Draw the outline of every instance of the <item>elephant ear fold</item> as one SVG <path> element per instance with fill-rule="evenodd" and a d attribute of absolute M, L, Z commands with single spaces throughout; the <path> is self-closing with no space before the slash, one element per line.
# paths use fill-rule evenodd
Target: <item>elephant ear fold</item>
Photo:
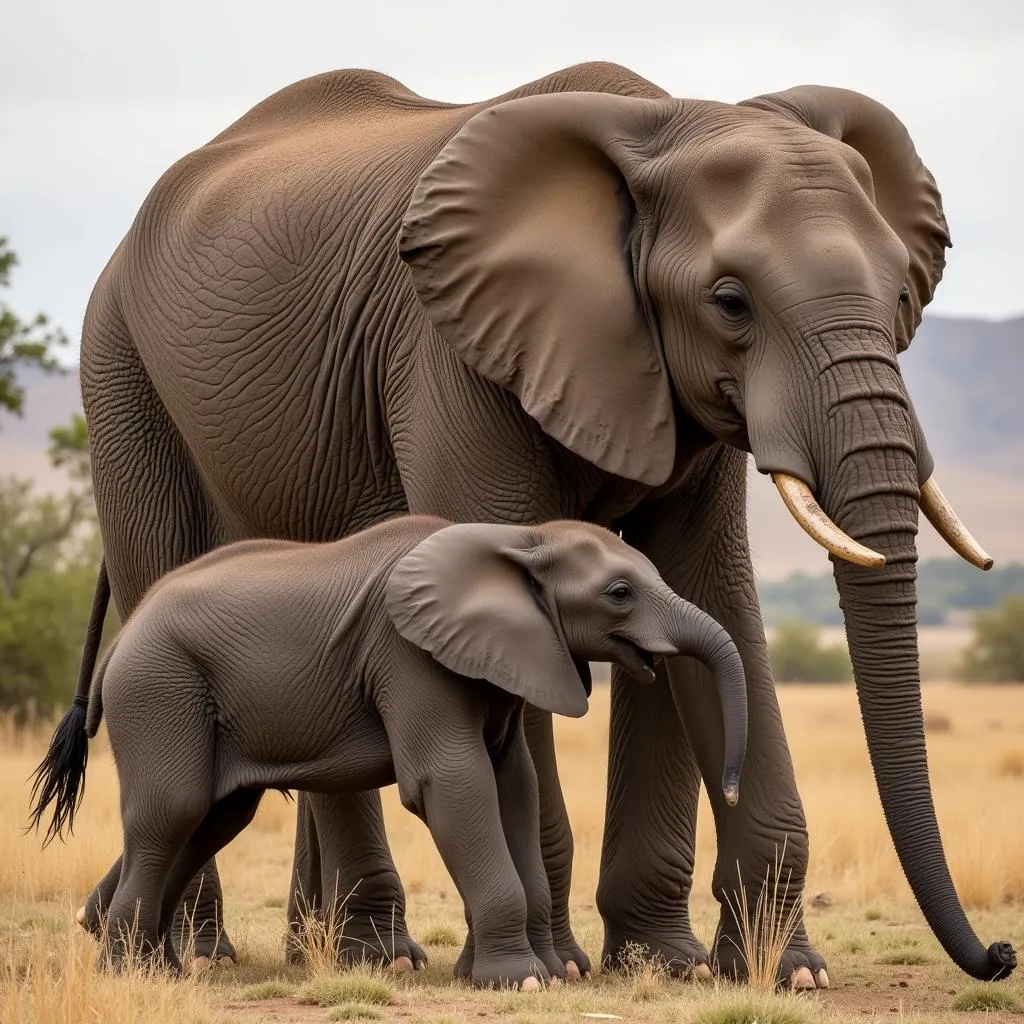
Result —
<path fill-rule="evenodd" d="M 899 352 L 907 347 L 921 321 L 923 309 L 930 302 L 945 267 L 945 249 L 952 246 L 942 208 L 941 197 L 933 177 L 922 162 L 904 125 L 889 109 L 859 92 L 820 86 L 800 86 L 778 93 L 760 96 L 740 103 L 778 114 L 839 140 L 857 150 L 869 165 L 874 183 L 876 207 L 906 246 L 910 261 L 907 281 L 908 299 L 901 303 L 896 319 L 896 339 Z"/>
<path fill-rule="evenodd" d="M 588 708 L 587 690 L 568 650 L 557 618 L 548 613 L 538 595 L 538 585 L 525 567 L 535 533 L 524 527 L 474 523 L 449 526 L 427 537 L 396 564 L 389 577 L 385 595 L 386 608 L 399 634 L 434 657 L 438 662 L 459 675 L 486 680 L 544 710 L 572 717 L 582 717 Z"/>
<path fill-rule="evenodd" d="M 564 93 L 519 98 L 483 110 L 468 121 L 420 177 L 404 217 L 400 240 L 400 256 L 408 264 L 416 293 L 438 333 L 473 370 L 511 392 L 547 434 L 577 454 L 608 472 L 657 487 L 669 477 L 675 456 L 675 426 L 670 385 L 662 355 L 644 317 L 635 288 L 630 243 L 634 202 L 624 174 L 640 162 L 635 152 L 665 102 L 596 93 Z"/>

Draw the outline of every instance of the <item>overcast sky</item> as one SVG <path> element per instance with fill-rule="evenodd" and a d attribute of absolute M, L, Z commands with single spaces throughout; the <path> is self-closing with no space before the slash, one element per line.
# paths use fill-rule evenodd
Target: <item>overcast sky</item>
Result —
<path fill-rule="evenodd" d="M 601 59 L 622 63 L 679 96 L 733 101 L 807 82 L 858 89 L 889 105 L 904 122 L 941 188 L 954 241 L 944 280 L 930 309 L 938 313 L 999 318 L 1023 314 L 1024 146 L 1020 107 L 1024 94 L 1024 5 L 1015 0 L 696 0 L 633 0 L 617 4 L 591 0 L 337 0 L 333 2 L 180 0 L 156 4 L 127 0 L 7 0 L 2 17 L 4 52 L 0 64 L 0 230 L 21 258 L 8 299 L 23 316 L 44 309 L 72 335 L 75 348 L 91 286 L 157 177 L 178 157 L 200 145 L 265 96 L 298 79 L 334 68 L 360 66 L 387 72 L 428 97 L 450 101 L 481 100 L 580 60 Z"/>

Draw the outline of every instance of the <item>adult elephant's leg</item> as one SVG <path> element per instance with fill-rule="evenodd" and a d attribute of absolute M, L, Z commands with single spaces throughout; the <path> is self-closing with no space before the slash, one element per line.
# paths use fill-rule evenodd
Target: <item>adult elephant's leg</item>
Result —
<path fill-rule="evenodd" d="M 301 941 L 295 942 L 303 929 L 303 917 L 311 913 L 323 921 L 333 916 L 339 959 L 357 962 L 364 959 L 393 966 L 397 970 L 425 968 L 428 957 L 407 933 L 405 895 L 387 840 L 379 791 L 346 794 L 306 794 L 300 806 L 292 893 L 289 904 L 290 946 L 295 949 L 289 959 L 301 960 Z M 311 879 L 309 888 L 304 888 L 299 865 L 304 866 L 302 874 Z"/>
<path fill-rule="evenodd" d="M 218 545 L 223 539 L 223 530 L 181 438 L 161 402 L 116 311 L 106 308 L 102 297 L 92 302 L 84 325 L 81 378 L 88 425 L 96 502 L 111 590 L 121 621 L 125 620 L 151 584 L 166 573 Z M 174 923 L 175 935 L 194 933 L 196 956 L 236 959 L 235 951 L 223 927 L 222 891 L 215 863 L 211 859 L 190 886 Z M 106 892 L 96 890 L 86 899 L 86 910 L 110 903 Z"/>
<path fill-rule="evenodd" d="M 649 955 L 662 957 L 675 976 L 710 976 L 708 949 L 694 936 L 689 917 L 688 902 L 694 863 L 694 842 L 700 776 L 670 691 L 665 666 L 658 664 L 656 682 L 642 687 L 613 665 L 606 815 L 597 902 L 605 927 L 602 960 L 610 969 L 624 965 L 627 947 L 645 946 Z"/>
<path fill-rule="evenodd" d="M 746 972 L 735 914 L 741 889 L 752 914 L 764 886 L 777 897 L 776 920 L 791 922 L 794 930 L 781 963 L 781 979 L 802 988 L 828 984 L 824 961 L 812 950 L 796 905 L 803 890 L 808 854 L 807 830 L 774 687 L 752 571 L 746 525 L 746 455 L 720 445 L 702 456 L 682 491 L 644 508 L 628 524 L 626 538 L 647 552 L 672 588 L 719 620 L 732 637 L 741 654 L 747 675 L 749 734 L 738 807 L 726 807 L 720 783 L 723 764 L 723 728 L 717 692 L 708 671 L 691 657 L 668 658 L 667 667 L 672 693 L 683 720 L 713 808 L 719 845 L 712 890 L 722 906 L 713 954 L 723 972 L 743 977 Z"/>

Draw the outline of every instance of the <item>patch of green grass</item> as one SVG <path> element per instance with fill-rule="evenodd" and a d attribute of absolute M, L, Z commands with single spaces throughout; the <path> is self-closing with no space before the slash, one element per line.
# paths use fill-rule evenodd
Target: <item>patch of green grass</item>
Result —
<path fill-rule="evenodd" d="M 284 898 L 278 895 L 268 896 L 262 901 L 261 906 L 265 908 L 279 909 L 285 907 L 285 902 Z"/>
<path fill-rule="evenodd" d="M 989 984 L 973 986 L 960 993 L 953 1001 L 952 1008 L 958 1011 L 988 1011 L 1019 1012 L 1023 1009 L 1020 1000 L 1012 993 Z"/>
<path fill-rule="evenodd" d="M 378 1010 L 371 1006 L 359 1003 L 346 1003 L 334 1007 L 327 1017 L 333 1021 L 362 1020 L 378 1020 L 383 1016 Z"/>
<path fill-rule="evenodd" d="M 453 927 L 446 924 L 435 924 L 428 927 L 422 935 L 422 942 L 429 946 L 453 947 L 461 945 L 463 941 Z"/>
<path fill-rule="evenodd" d="M 933 963 L 932 958 L 914 949 L 902 948 L 885 954 L 879 958 L 878 963 L 889 965 L 908 965 L 919 966 Z"/>
<path fill-rule="evenodd" d="M 869 907 L 865 913 L 865 919 L 869 921 L 877 921 L 883 919 L 883 915 L 882 911 L 874 907 Z"/>
<path fill-rule="evenodd" d="M 852 938 L 854 939 L 849 939 L 842 943 L 841 948 L 843 951 L 853 954 L 859 954 L 864 952 L 865 948 L 864 944 L 860 939 Z"/>
<path fill-rule="evenodd" d="M 735 1000 L 728 1000 L 709 1006 L 697 1013 L 693 1020 L 693 1024 L 810 1024 L 811 1018 L 806 1009 L 793 997 L 777 997 L 779 998 L 761 999 L 742 998 Z"/>
<path fill-rule="evenodd" d="M 300 1001 L 304 1003 L 323 1006 L 337 1006 L 354 1003 L 385 1005 L 392 1003 L 394 999 L 394 990 L 380 978 L 372 973 L 364 971 L 354 971 L 349 973 L 339 974 L 320 974 L 314 977 L 304 986 L 299 995 Z"/>
<path fill-rule="evenodd" d="M 240 998 L 244 1000 L 264 1000 L 292 996 L 295 992 L 295 985 L 278 979 L 272 979 L 248 986 L 241 991 Z"/>

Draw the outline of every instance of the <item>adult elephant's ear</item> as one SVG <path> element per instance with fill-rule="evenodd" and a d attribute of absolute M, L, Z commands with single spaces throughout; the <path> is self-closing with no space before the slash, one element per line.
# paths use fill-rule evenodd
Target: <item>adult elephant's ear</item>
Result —
<path fill-rule="evenodd" d="M 449 526 L 427 537 L 397 563 L 386 582 L 385 606 L 400 635 L 433 656 L 441 664 L 460 675 L 488 681 L 542 709 L 571 717 L 581 717 L 588 708 L 586 683 L 570 656 L 556 611 L 547 609 L 525 565 L 536 534 L 527 527 L 473 523 Z"/>
<path fill-rule="evenodd" d="M 665 482 L 674 463 L 675 427 L 670 385 L 662 354 L 643 314 L 635 288 L 630 246 L 636 206 L 630 183 L 641 163 L 641 145 L 673 103 L 595 93 L 567 93 L 520 98 L 485 109 L 469 120 L 419 178 L 401 227 L 400 252 L 410 269 L 415 290 L 436 330 L 472 369 L 512 392 L 546 433 L 582 457 L 609 472 L 652 485 Z"/>
<path fill-rule="evenodd" d="M 779 93 L 763 95 L 740 103 L 787 117 L 842 142 L 857 150 L 869 165 L 874 185 L 876 207 L 906 246 L 910 259 L 906 301 L 902 302 L 896 320 L 896 339 L 899 352 L 907 347 L 921 321 L 923 308 L 931 301 L 945 266 L 945 249 L 952 245 L 942 208 L 941 197 L 933 177 L 922 162 L 903 123 L 886 107 L 862 94 L 848 90 L 819 86 L 800 86 Z"/>

